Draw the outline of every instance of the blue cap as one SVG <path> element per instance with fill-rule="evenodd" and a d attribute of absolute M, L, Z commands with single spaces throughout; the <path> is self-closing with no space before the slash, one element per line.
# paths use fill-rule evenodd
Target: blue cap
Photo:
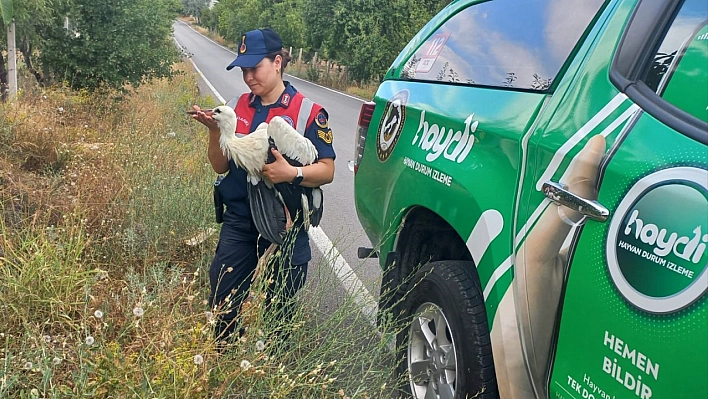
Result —
<path fill-rule="evenodd" d="M 243 67 L 250 68 L 255 67 L 266 55 L 282 50 L 282 40 L 276 32 L 269 28 L 248 31 L 242 37 L 238 50 L 237 58 L 228 65 L 225 69 L 230 70 L 235 67 Z"/>

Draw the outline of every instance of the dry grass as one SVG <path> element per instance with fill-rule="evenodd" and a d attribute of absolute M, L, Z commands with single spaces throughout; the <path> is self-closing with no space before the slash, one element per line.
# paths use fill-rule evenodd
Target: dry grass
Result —
<path fill-rule="evenodd" d="M 61 89 L 45 90 L 28 87 L 14 104 L 0 104 L 0 242 L 0 374 L 0 397 L 21 398 L 129 397 L 192 398 L 244 397 L 253 398 L 357 398 L 389 396 L 392 356 L 378 330 L 363 320 L 355 303 L 348 298 L 331 314 L 318 314 L 317 306 L 328 292 L 302 292 L 309 300 L 298 302 L 298 313 L 288 326 L 256 305 L 246 335 L 223 352 L 217 352 L 212 338 L 214 312 L 205 304 L 208 292 L 208 268 L 217 238 L 211 234 L 200 245 L 185 245 L 185 241 L 215 226 L 211 201 L 212 172 L 205 155 L 206 131 L 183 113 L 192 103 L 209 106 L 209 99 L 199 97 L 195 79 L 188 73 L 146 85 L 127 95 L 78 93 Z M 287 346 L 269 337 L 282 329 L 293 331 Z"/>

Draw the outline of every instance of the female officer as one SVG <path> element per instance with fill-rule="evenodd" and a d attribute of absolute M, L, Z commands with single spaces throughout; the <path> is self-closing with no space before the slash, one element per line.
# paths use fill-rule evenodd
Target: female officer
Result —
<path fill-rule="evenodd" d="M 226 69 L 241 68 L 244 81 L 251 91 L 240 96 L 235 107 L 237 118 L 236 134 L 250 134 L 261 122 L 268 122 L 275 116 L 280 116 L 308 138 L 318 150 L 318 159 L 316 163 L 298 168 L 291 166 L 277 150 L 272 150 L 276 162 L 265 165 L 262 175 L 273 183 L 287 182 L 315 188 L 333 181 L 335 153 L 332 146 L 332 132 L 328 125 L 328 114 L 322 107 L 306 98 L 288 82 L 282 79 L 283 71 L 292 57 L 282 47 L 282 41 L 276 32 L 270 29 L 258 29 L 246 33 L 242 36 L 237 57 Z M 195 106 L 197 113 L 194 118 L 209 128 L 208 158 L 215 172 L 221 174 L 229 172 L 218 185 L 218 190 L 226 207 L 223 217 L 223 223 L 215 255 L 210 267 L 210 302 L 212 306 L 223 306 L 216 330 L 217 339 L 224 340 L 234 331 L 240 306 L 250 288 L 250 276 L 254 271 L 260 254 L 270 243 L 259 237 L 251 214 L 247 192 L 246 172 L 227 159 L 219 146 L 219 129 L 212 118 Z M 277 274 L 277 280 L 282 284 L 286 302 L 304 283 L 311 254 L 307 232 L 303 228 L 296 236 L 291 257 Z M 291 313 L 286 310 L 285 318 Z"/>

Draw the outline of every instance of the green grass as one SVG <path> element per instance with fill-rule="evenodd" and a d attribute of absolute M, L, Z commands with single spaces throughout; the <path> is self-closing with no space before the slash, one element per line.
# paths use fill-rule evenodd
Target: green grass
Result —
<path fill-rule="evenodd" d="M 192 73 L 182 64 L 185 73 L 169 81 L 153 82 L 128 95 L 101 96 L 58 89 L 26 88 L 14 104 L 0 104 L 0 206 L 3 210 L 0 231 L 0 398 L 239 398 L 388 398 L 398 385 L 393 376 L 394 357 L 387 338 L 396 333 L 391 327 L 374 328 L 351 297 L 344 295 L 338 308 L 324 313 L 318 305 L 328 297 L 344 291 L 337 283 L 309 284 L 296 296 L 296 316 L 287 324 L 265 310 L 261 300 L 249 309 L 246 336 L 219 352 L 212 338 L 214 310 L 208 308 L 208 269 L 218 237 L 214 233 L 195 246 L 184 242 L 214 228 L 210 189 L 214 175 L 206 158 L 207 130 L 183 114 L 192 104 L 209 105 L 207 98 L 199 97 Z M 290 330 L 290 340 L 272 339 L 281 330 Z M 253 291 L 261 293 L 265 280 L 258 280 Z"/>

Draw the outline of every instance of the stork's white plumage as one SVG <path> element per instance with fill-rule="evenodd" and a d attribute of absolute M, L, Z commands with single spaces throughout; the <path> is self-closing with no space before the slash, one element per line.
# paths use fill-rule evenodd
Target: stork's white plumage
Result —
<path fill-rule="evenodd" d="M 252 211 L 256 225 L 261 233 L 272 242 L 282 242 L 281 231 L 275 232 L 271 217 L 262 213 L 268 213 L 267 209 L 273 209 L 263 202 L 268 200 L 267 190 L 275 191 L 270 197 L 276 197 L 285 209 L 285 215 L 292 222 L 300 212 L 305 226 L 317 225 L 321 216 L 322 193 L 319 187 L 311 188 L 283 183 L 273 185 L 269 182 L 262 182 L 262 170 L 270 156 L 269 137 L 273 140 L 275 146 L 289 163 L 296 166 L 302 166 L 314 163 L 317 159 L 317 149 L 311 141 L 299 133 L 282 118 L 277 116 L 268 123 L 262 123 L 253 133 L 240 137 L 235 134 L 237 120 L 234 110 L 228 106 L 218 106 L 211 111 L 212 118 L 217 121 L 220 131 L 220 147 L 226 156 L 247 172 L 250 184 L 249 189 Z M 310 210 L 316 211 L 313 220 L 310 219 Z"/>
<path fill-rule="evenodd" d="M 212 112 L 212 118 L 217 121 L 221 133 L 219 141 L 221 149 L 229 159 L 233 159 L 236 165 L 246 170 L 249 176 L 250 182 L 254 184 L 258 181 L 250 178 L 252 177 L 260 179 L 262 170 L 268 157 L 269 151 L 268 137 L 272 137 L 279 152 L 291 160 L 297 161 L 300 165 L 310 165 L 317 159 L 317 151 L 312 142 L 300 134 L 281 117 L 273 117 L 269 124 L 263 123 L 253 132 L 240 138 L 235 134 L 236 126 L 236 114 L 232 108 L 224 105 L 214 108 Z"/>
<path fill-rule="evenodd" d="M 237 166 L 247 171 L 249 181 L 255 185 L 261 177 L 261 173 L 268 156 L 268 124 L 262 124 L 253 132 L 240 138 L 235 134 L 237 118 L 234 110 L 228 106 L 218 106 L 211 111 L 212 119 L 216 120 L 220 130 L 220 136 L 219 143 L 224 155 L 233 160 Z"/>

